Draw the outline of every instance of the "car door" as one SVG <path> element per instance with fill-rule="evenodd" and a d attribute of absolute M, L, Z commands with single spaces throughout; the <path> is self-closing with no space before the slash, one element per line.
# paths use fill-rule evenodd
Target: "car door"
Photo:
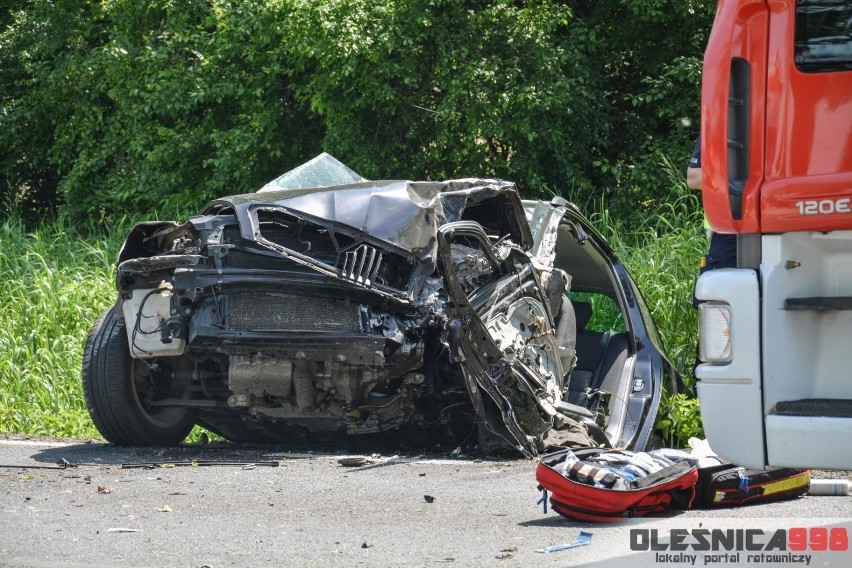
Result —
<path fill-rule="evenodd" d="M 555 339 L 553 316 L 542 289 L 537 272 L 528 254 L 513 245 L 503 245 L 497 250 L 480 225 L 469 221 L 459 221 L 442 226 L 438 235 L 438 253 L 450 301 L 448 311 L 451 318 L 448 341 L 454 358 L 460 365 L 468 392 L 477 412 L 490 430 L 528 455 L 538 455 L 542 437 L 553 425 L 557 410 L 553 407 L 561 401 L 563 373 L 559 347 Z"/>

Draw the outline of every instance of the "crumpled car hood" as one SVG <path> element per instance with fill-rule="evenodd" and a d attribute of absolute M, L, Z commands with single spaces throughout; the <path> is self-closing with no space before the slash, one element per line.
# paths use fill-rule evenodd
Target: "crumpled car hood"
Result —
<path fill-rule="evenodd" d="M 341 177 L 346 181 L 351 181 L 352 177 L 343 173 L 337 177 L 333 175 L 320 180 L 332 184 L 325 187 L 300 187 L 303 177 L 294 178 L 290 171 L 278 180 L 289 180 L 298 187 L 284 188 L 273 182 L 257 193 L 231 196 L 214 200 L 204 208 L 204 214 L 224 203 L 233 207 L 239 219 L 243 234 L 247 238 L 252 239 L 256 230 L 249 217 L 249 210 L 260 207 L 277 207 L 321 225 L 350 228 L 360 233 L 388 243 L 421 259 L 435 259 L 437 248 L 436 236 L 438 228 L 446 223 L 461 220 L 463 211 L 469 206 L 502 193 L 515 198 L 506 200 L 517 208 L 522 219 L 523 211 L 513 183 L 500 180 L 470 178 L 440 182 L 430 182 L 398 180 L 335 184 Z M 524 250 L 532 246 L 532 238 L 528 225 L 519 225 L 513 238 Z M 316 167 L 328 168 L 319 162 Z"/>

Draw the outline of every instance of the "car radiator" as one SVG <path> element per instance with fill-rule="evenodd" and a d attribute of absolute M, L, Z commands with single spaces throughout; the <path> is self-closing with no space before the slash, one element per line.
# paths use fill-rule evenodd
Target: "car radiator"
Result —
<path fill-rule="evenodd" d="M 227 328 L 235 330 L 280 331 L 315 331 L 357 333 L 362 331 L 359 305 L 339 300 L 284 293 L 254 292 L 229 294 L 227 301 Z"/>

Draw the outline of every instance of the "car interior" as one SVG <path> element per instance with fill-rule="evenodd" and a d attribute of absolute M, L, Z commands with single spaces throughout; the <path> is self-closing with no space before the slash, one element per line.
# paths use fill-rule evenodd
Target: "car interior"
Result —
<path fill-rule="evenodd" d="M 618 302 L 614 271 L 608 259 L 575 223 L 563 221 L 558 230 L 554 266 L 563 270 L 571 276 L 570 291 L 565 295 L 569 300 L 575 322 L 576 365 L 569 377 L 564 392 L 564 404 L 559 408 L 566 414 L 581 418 L 588 423 L 593 422 L 605 432 L 609 432 L 610 418 L 622 414 L 610 402 L 626 397 L 625 387 L 630 385 L 624 379 L 631 351 L 630 342 L 622 309 Z"/>

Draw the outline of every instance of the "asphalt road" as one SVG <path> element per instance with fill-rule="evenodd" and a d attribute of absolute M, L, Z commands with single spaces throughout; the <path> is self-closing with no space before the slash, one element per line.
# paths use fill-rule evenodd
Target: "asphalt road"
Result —
<path fill-rule="evenodd" d="M 722 510 L 677 512 L 661 517 L 602 525 L 571 522 L 536 504 L 535 462 L 521 459 L 484 460 L 452 455 L 394 455 L 297 452 L 275 447 L 240 448 L 228 445 L 189 446 L 162 450 L 154 448 L 117 448 L 100 442 L 0 439 L 0 566 L 128 566 L 222 567 L 227 566 L 525 566 L 750 566 L 852 566 L 852 553 L 838 541 L 830 544 L 835 550 L 815 551 L 826 528 L 832 536 L 852 534 L 852 497 L 804 497 L 792 501 Z M 776 531 L 803 528 L 809 543 L 801 557 L 788 552 L 781 563 L 744 549 L 674 552 L 672 545 L 681 530 L 691 535 L 697 528 L 723 531 L 760 530 L 758 543 L 765 545 Z M 536 549 L 573 542 L 584 531 L 592 534 L 589 544 L 552 553 L 538 553 Z M 199 465 L 169 467 L 165 462 L 194 462 Z M 154 469 L 127 467 L 142 463 L 158 464 Z M 357 458 L 358 465 L 341 465 L 343 458 Z M 56 466 L 58 460 L 67 460 L 73 467 Z"/>

